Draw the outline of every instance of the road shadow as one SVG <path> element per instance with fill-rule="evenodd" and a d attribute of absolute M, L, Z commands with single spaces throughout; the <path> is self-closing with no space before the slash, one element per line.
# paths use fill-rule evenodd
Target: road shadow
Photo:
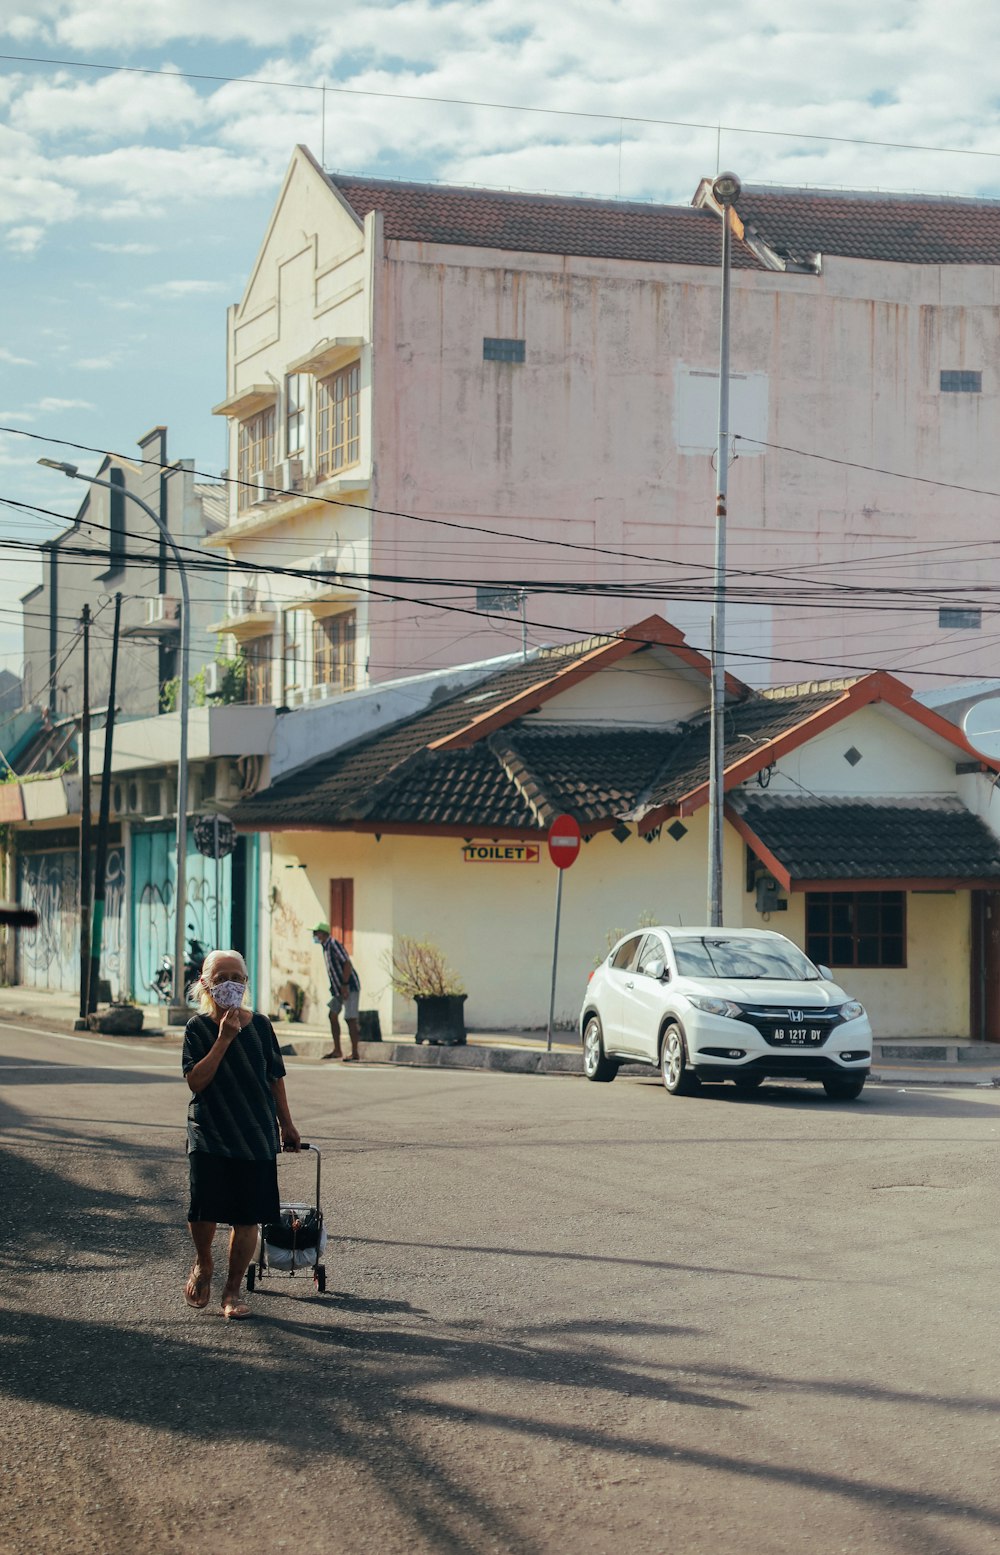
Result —
<path fill-rule="evenodd" d="M 175 1071 L 151 1065 L 141 1070 L 112 1066 L 90 1065 L 77 1063 L 61 1064 L 56 1061 L 20 1057 L 16 1060 L 0 1060 L 0 1086 L 13 1089 L 44 1084 L 65 1085 L 71 1070 L 73 1084 L 102 1084 L 115 1085 L 168 1083 L 178 1087 L 182 1080 L 179 1070 Z"/>
<path fill-rule="evenodd" d="M 248 1325 L 224 1325 L 207 1315 L 192 1319 L 185 1337 L 32 1312 L 10 1313 L 0 1349 L 0 1393 L 15 1407 L 30 1402 L 185 1438 L 194 1449 L 232 1440 L 271 1450 L 284 1470 L 341 1458 L 365 1466 L 378 1442 L 378 1487 L 422 1545 L 444 1555 L 466 1555 L 469 1549 L 499 1548 L 513 1555 L 540 1555 L 539 1545 L 512 1512 L 478 1486 L 474 1462 L 451 1463 L 422 1444 L 429 1425 L 476 1431 L 485 1444 L 493 1432 L 510 1438 L 596 1452 L 602 1462 L 614 1457 L 668 1470 L 705 1469 L 728 1478 L 831 1495 L 889 1519 L 912 1516 L 956 1519 L 965 1532 L 977 1526 L 994 1539 L 1000 1532 L 1000 1513 L 956 1496 L 765 1459 L 685 1445 L 684 1441 L 628 1435 L 616 1426 L 554 1420 L 544 1404 L 547 1389 L 659 1401 L 701 1410 L 752 1410 L 732 1395 L 752 1384 L 806 1392 L 835 1390 L 838 1396 L 980 1412 L 987 1401 L 895 1394 L 851 1382 L 813 1382 L 739 1368 L 691 1366 L 674 1350 L 671 1365 L 685 1380 L 674 1382 L 646 1364 L 628 1365 L 608 1347 L 606 1325 L 523 1327 L 511 1337 L 489 1337 L 479 1326 L 430 1332 L 396 1326 L 365 1330 L 347 1325 L 320 1303 L 259 1304 L 251 1338 Z M 514 1388 L 525 1401 L 523 1410 L 491 1403 Z M 644 1338 L 665 1337 L 651 1324 L 642 1326 Z"/>

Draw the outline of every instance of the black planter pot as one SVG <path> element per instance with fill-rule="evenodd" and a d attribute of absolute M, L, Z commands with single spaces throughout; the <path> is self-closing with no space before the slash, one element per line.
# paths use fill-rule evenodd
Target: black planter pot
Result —
<path fill-rule="evenodd" d="M 418 996 L 415 1001 L 417 1008 L 417 1027 L 415 1039 L 418 1044 L 426 1041 L 429 1045 L 463 1045 L 467 1042 L 464 1020 L 464 1005 L 467 994 L 449 995 Z"/>

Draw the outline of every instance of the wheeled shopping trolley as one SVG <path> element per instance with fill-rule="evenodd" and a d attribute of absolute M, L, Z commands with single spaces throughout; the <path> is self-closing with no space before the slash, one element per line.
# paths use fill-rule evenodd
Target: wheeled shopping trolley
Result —
<path fill-rule="evenodd" d="M 258 1282 L 276 1271 L 294 1278 L 299 1272 L 310 1271 L 317 1291 L 322 1294 L 326 1288 L 326 1273 L 323 1256 L 328 1241 L 320 1201 L 321 1178 L 321 1153 L 315 1146 L 302 1142 L 299 1153 L 310 1152 L 317 1158 L 314 1201 L 280 1199 L 278 1221 L 261 1225 L 254 1259 L 249 1265 L 246 1276 L 247 1291 L 252 1292 Z M 283 1152 L 278 1161 L 289 1155 L 297 1152 Z"/>

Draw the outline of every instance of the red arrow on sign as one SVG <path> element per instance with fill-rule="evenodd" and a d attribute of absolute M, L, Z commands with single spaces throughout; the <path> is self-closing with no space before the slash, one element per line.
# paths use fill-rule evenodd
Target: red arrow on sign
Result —
<path fill-rule="evenodd" d="M 567 814 L 562 814 L 553 821 L 547 840 L 550 857 L 555 865 L 561 869 L 569 868 L 575 861 L 581 848 L 581 830 L 575 818 Z"/>

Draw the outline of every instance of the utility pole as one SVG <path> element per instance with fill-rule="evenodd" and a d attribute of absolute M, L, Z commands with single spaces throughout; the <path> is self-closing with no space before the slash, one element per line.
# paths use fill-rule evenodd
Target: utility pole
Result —
<path fill-rule="evenodd" d="M 114 732 L 117 670 L 122 596 L 120 592 L 115 594 L 115 605 L 107 712 L 104 734 L 104 745 L 94 878 L 92 927 L 88 987 L 88 1014 L 96 1011 L 98 1000 L 99 972 L 102 945 L 105 904 L 113 740 Z"/>
<path fill-rule="evenodd" d="M 80 992 L 78 1029 L 86 1029 L 89 1002 L 91 895 L 91 822 L 90 799 L 90 732 L 89 641 L 91 618 L 89 604 L 82 607 L 83 676 L 80 762 L 81 784 L 81 814 L 79 876 L 80 902 Z"/>
<path fill-rule="evenodd" d="M 717 927 L 723 924 L 723 853 L 724 827 L 726 535 L 730 438 L 729 417 L 730 280 L 732 227 L 735 220 L 742 232 L 732 207 L 741 194 L 740 180 L 729 172 L 718 174 L 711 188 L 722 218 L 720 361 L 714 570 L 715 577 L 711 640 L 711 680 L 709 814 L 709 876 L 708 909 L 710 926 Z"/>

